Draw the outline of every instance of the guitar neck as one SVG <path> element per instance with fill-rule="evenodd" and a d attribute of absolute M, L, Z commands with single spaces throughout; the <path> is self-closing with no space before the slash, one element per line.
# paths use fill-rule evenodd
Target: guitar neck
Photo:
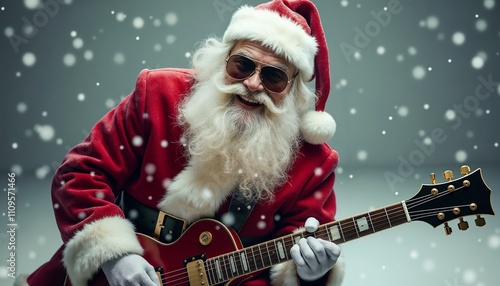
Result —
<path fill-rule="evenodd" d="M 207 259 L 205 263 L 208 277 L 211 284 L 216 284 L 230 280 L 234 278 L 267 268 L 291 259 L 289 254 L 291 247 L 301 239 L 311 236 L 339 244 L 346 242 L 380 231 L 411 221 L 405 202 L 403 201 L 388 206 L 351 217 L 321 225 L 316 232 L 312 233 L 301 231 L 242 249 Z"/>

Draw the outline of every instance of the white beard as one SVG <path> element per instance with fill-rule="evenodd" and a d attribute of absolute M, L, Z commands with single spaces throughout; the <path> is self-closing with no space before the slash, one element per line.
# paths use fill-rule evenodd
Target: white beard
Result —
<path fill-rule="evenodd" d="M 186 219 L 191 222 L 202 217 L 212 216 L 229 195 L 238 194 L 248 199 L 273 199 L 275 190 L 286 181 L 288 169 L 295 158 L 296 152 L 300 144 L 299 133 L 300 118 L 292 93 L 286 95 L 284 100 L 277 107 L 265 93 L 250 95 L 244 85 L 240 83 L 229 85 L 224 84 L 224 70 L 220 70 L 213 78 L 194 87 L 191 94 L 180 106 L 179 122 L 185 129 L 183 140 L 189 160 L 187 167 L 174 178 L 165 196 L 158 206 L 164 211 Z M 255 111 L 244 110 L 235 101 L 235 94 L 241 94 L 264 103 L 265 107 Z"/>

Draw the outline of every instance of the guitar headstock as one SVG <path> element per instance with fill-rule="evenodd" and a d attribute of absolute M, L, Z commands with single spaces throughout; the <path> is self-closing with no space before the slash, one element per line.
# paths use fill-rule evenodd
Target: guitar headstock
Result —
<path fill-rule="evenodd" d="M 463 176 L 457 179 L 453 179 L 453 173 L 449 169 L 442 174 L 446 182 L 437 184 L 434 173 L 430 175 L 432 184 L 424 184 L 416 195 L 410 199 L 406 201 L 406 204 L 411 220 L 418 220 L 426 222 L 435 227 L 444 224 L 445 232 L 448 236 L 452 231 L 448 222 L 454 219 L 459 219 L 458 228 L 465 231 L 470 226 L 462 217 L 476 215 L 475 224 L 480 227 L 485 225 L 485 219 L 480 215 L 494 215 L 490 199 L 491 191 L 484 181 L 482 176 L 481 169 L 477 169 L 471 173 L 469 166 L 461 166 L 460 171 Z"/>

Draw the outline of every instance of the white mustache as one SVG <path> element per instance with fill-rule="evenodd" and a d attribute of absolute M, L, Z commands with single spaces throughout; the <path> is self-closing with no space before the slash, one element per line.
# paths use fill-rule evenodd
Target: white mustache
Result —
<path fill-rule="evenodd" d="M 248 90 L 242 83 L 226 84 L 219 80 L 215 76 L 214 80 L 215 84 L 219 91 L 225 94 L 235 94 L 244 96 L 250 98 L 252 98 L 266 106 L 268 110 L 272 113 L 276 114 L 280 114 L 284 113 L 288 111 L 285 103 L 280 107 L 276 105 L 270 97 L 264 92 L 253 93 Z M 286 96 L 291 96 L 290 94 Z"/>

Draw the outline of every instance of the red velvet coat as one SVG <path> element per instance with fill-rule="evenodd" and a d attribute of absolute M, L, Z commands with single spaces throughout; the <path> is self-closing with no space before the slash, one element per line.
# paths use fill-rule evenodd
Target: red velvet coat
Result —
<path fill-rule="evenodd" d="M 177 108 L 179 103 L 189 92 L 192 85 L 191 71 L 178 69 L 143 70 L 138 78 L 134 92 L 129 95 L 95 125 L 87 138 L 68 153 L 53 179 L 52 194 L 56 219 L 64 244 L 52 259 L 27 278 L 29 285 L 62 285 L 66 272 L 64 266 L 74 275 L 75 280 L 85 281 L 106 260 L 124 253 L 137 253 L 141 251 L 133 241 L 118 242 L 131 234 L 119 207 L 113 203 L 117 194 L 124 190 L 147 206 L 154 208 L 165 194 L 167 182 L 175 177 L 184 167 L 186 160 L 183 156 L 183 147 L 180 142 L 181 128 L 176 124 Z M 327 144 L 315 145 L 304 143 L 289 173 L 289 180 L 277 191 L 274 202 L 258 202 L 239 234 L 245 237 L 275 237 L 288 234 L 302 226 L 308 217 L 314 216 L 323 224 L 334 219 L 336 203 L 333 187 L 338 156 Z M 246 285 L 269 285 L 269 272 L 265 274 Z M 221 207 L 221 212 L 228 208 L 228 202 Z M 278 272 L 275 278 L 279 284 L 281 280 Z M 291 272 L 282 269 L 283 273 Z"/>

